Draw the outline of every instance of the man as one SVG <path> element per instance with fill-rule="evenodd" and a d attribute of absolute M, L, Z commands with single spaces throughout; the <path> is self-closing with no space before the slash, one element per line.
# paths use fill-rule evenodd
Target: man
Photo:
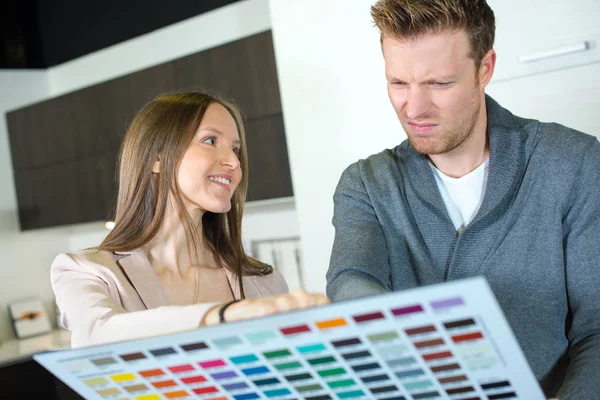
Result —
<path fill-rule="evenodd" d="M 596 138 L 556 124 L 548 124 L 515 116 L 484 93 L 493 75 L 496 57 L 493 47 L 495 28 L 494 14 L 484 0 L 379 0 L 372 8 L 372 17 L 380 31 L 389 98 L 408 137 L 401 145 L 350 165 L 342 174 L 334 198 L 335 239 L 327 279 L 327 294 L 334 301 L 365 296 L 478 275 L 485 275 L 546 395 L 569 399 L 599 399 L 600 391 L 600 144 Z"/>

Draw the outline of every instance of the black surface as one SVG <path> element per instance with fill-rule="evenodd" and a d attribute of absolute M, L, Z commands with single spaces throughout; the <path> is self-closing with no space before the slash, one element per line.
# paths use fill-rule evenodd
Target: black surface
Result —
<path fill-rule="evenodd" d="M 57 65 L 184 20 L 236 2 L 241 0 L 179 0 L 171 2 L 156 0 L 105 0 L 96 2 L 75 0 L 9 0 L 0 7 L 0 36 L 2 40 L 0 52 L 0 68 L 45 68 Z"/>
<path fill-rule="evenodd" d="M 38 0 L 10 0 L 4 1 L 0 8 L 0 68 L 14 69 L 25 68 L 35 69 L 44 67 L 41 39 L 39 31 L 37 8 Z"/>
<path fill-rule="evenodd" d="M 31 359 L 8 365 L 0 366 L 0 387 L 2 387 L 1 398 L 6 400 L 21 399 L 67 400 L 80 400 L 84 398 L 79 395 L 35 361 Z"/>

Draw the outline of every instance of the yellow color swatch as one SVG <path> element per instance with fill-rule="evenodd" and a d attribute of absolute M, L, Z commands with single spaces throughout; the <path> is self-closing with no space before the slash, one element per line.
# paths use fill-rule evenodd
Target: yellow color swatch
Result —
<path fill-rule="evenodd" d="M 116 382 L 122 382 L 126 381 L 135 380 L 136 379 L 135 375 L 134 375 L 130 373 L 123 373 L 125 374 L 112 375 L 111 378 Z"/>
<path fill-rule="evenodd" d="M 147 395 L 138 396 L 134 399 L 139 400 L 161 400 L 161 397 L 158 395 L 154 394 L 151 394 Z"/>

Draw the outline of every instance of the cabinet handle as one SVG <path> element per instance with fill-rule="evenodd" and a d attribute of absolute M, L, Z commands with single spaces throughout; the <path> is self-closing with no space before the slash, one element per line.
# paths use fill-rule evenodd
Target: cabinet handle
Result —
<path fill-rule="evenodd" d="M 577 43 L 573 44 L 559 47 L 525 55 L 524 55 L 518 57 L 519 62 L 524 63 L 528 63 L 561 56 L 585 51 L 589 50 L 592 47 L 590 41 L 584 41 Z"/>

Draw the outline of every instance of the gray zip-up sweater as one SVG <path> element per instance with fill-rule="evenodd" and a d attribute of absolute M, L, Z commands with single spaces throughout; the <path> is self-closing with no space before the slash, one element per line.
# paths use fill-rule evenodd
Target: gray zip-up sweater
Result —
<path fill-rule="evenodd" d="M 327 279 L 327 293 L 333 301 L 366 296 L 479 275 L 485 276 L 500 304 L 534 372 L 547 396 L 557 396 L 562 400 L 600 399 L 600 144 L 596 138 L 556 124 L 544 123 L 515 116 L 486 96 L 490 150 L 489 175 L 481 207 L 474 219 L 458 236 L 447 211 L 426 156 L 417 153 L 408 141 L 350 165 L 342 175 L 334 196 L 334 217 L 335 237 Z"/>

